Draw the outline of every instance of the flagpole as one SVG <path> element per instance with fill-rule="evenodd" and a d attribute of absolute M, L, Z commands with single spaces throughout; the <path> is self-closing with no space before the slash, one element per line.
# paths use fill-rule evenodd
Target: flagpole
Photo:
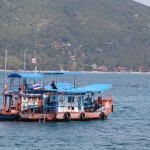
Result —
<path fill-rule="evenodd" d="M 7 48 L 5 51 L 5 76 L 4 74 L 5 78 L 4 76 L 5 84 L 7 84 L 6 78 L 6 74 L 7 64 Z"/>
<path fill-rule="evenodd" d="M 76 66 L 76 60 L 75 59 L 76 59 L 74 55 L 74 70 L 75 72 Z"/>
<path fill-rule="evenodd" d="M 26 55 L 27 49 L 25 47 L 24 54 L 24 73 L 26 69 Z"/>
<path fill-rule="evenodd" d="M 37 38 L 37 34 L 40 30 L 39 27 L 37 27 L 35 33 L 35 42 L 34 40 L 35 44 L 34 42 L 35 46 L 35 74 L 37 71 L 37 54 L 36 50 L 37 46 L 37 40 L 36 42 Z"/>
<path fill-rule="evenodd" d="M 35 75 L 37 71 L 37 62 L 36 53 L 36 49 L 35 52 Z"/>
<path fill-rule="evenodd" d="M 36 42 L 37 34 L 37 30 L 35 33 L 35 75 L 37 71 L 37 63 L 36 56 L 37 58 L 36 54 L 37 56 L 36 51 Z"/>

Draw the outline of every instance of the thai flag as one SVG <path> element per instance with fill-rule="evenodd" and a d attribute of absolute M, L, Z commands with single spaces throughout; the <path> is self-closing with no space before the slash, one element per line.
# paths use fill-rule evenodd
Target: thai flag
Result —
<path fill-rule="evenodd" d="M 36 64 L 36 58 L 32 58 L 32 63 L 35 64 Z"/>
<path fill-rule="evenodd" d="M 75 60 L 75 56 L 71 55 L 73 56 L 70 56 L 70 60 L 74 61 Z"/>
<path fill-rule="evenodd" d="M 38 83 L 33 85 L 32 85 L 34 90 L 39 90 L 40 88 L 40 84 Z"/>

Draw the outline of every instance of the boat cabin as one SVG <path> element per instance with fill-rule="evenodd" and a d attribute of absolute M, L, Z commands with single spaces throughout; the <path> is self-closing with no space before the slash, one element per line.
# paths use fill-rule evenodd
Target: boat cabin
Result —
<path fill-rule="evenodd" d="M 12 73 L 7 76 L 9 81 L 9 89 L 8 87 L 9 92 L 11 92 L 18 93 L 19 91 L 20 86 L 22 85 L 23 91 L 30 90 L 35 90 L 41 88 L 42 86 L 42 85 L 38 83 L 42 82 L 43 83 L 44 76 L 40 74 L 30 73 Z"/>
<path fill-rule="evenodd" d="M 72 112 L 93 112 L 97 110 L 101 107 L 103 106 L 102 101 L 103 101 L 102 98 L 104 99 L 107 94 L 107 98 L 112 96 L 108 96 L 110 91 L 107 89 L 110 89 L 112 85 L 110 84 L 92 84 L 90 85 L 78 88 L 73 88 L 69 90 L 70 89 L 62 90 L 58 90 L 58 112 L 67 112 L 65 111 Z"/>

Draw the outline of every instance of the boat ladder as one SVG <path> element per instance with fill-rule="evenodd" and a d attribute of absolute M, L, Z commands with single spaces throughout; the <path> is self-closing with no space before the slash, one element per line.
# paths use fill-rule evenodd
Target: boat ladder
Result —
<path fill-rule="evenodd" d="M 44 122 L 45 124 L 45 116 L 44 115 L 39 117 L 39 122 Z"/>

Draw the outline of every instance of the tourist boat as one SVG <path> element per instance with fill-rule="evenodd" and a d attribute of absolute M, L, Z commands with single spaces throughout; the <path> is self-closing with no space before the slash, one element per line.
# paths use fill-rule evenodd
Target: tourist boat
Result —
<path fill-rule="evenodd" d="M 20 95 L 21 103 L 20 120 L 25 121 L 61 121 L 82 120 L 97 119 L 101 118 L 103 121 L 113 110 L 113 102 L 111 94 L 110 96 L 110 92 L 112 85 L 110 84 L 91 84 L 86 86 L 78 87 L 76 81 L 75 76 L 83 74 L 79 72 L 45 72 L 44 75 L 58 76 L 59 75 L 73 75 L 73 83 L 64 82 L 60 82 L 56 83 L 56 85 L 57 89 L 53 89 L 50 85 L 51 84 L 45 85 L 43 89 L 37 90 L 36 93 L 32 91 L 31 92 L 23 93 Z"/>
<path fill-rule="evenodd" d="M 20 111 L 19 116 L 20 114 L 20 121 L 40 121 L 38 122 L 45 121 L 51 121 L 55 120 L 56 116 L 57 106 L 57 102 L 55 98 L 57 97 L 58 93 L 57 94 L 57 89 L 51 89 L 50 84 L 46 86 L 43 86 L 42 88 L 34 90 L 30 90 L 30 89 L 26 91 L 20 93 L 23 93 L 21 94 L 20 95 L 20 105 L 21 103 Z M 45 88 L 46 87 L 48 88 Z"/>
<path fill-rule="evenodd" d="M 57 84 L 58 89 L 57 92 L 57 96 L 56 100 L 58 105 L 57 106 L 57 110 L 55 120 L 60 121 L 67 120 L 82 120 L 97 119 L 101 118 L 103 121 L 113 110 L 113 100 L 111 94 L 111 89 L 112 85 L 110 84 L 92 84 L 84 86 L 78 86 L 75 78 L 77 75 L 81 75 L 84 73 L 80 72 L 63 72 L 64 75 L 73 75 L 73 80 L 72 78 L 73 83 L 65 83 L 67 82 Z M 54 72 L 48 72 L 44 74 L 51 74 L 55 75 L 63 73 L 61 72 L 56 73 L 58 72 L 52 73 Z"/>
<path fill-rule="evenodd" d="M 14 100 L 14 94 L 12 93 L 8 93 L 7 90 L 7 85 L 4 86 L 3 96 L 4 100 L 3 101 L 3 107 L 1 111 L 0 112 L 0 121 L 16 120 L 17 120 L 19 116 L 18 111 L 16 108 L 16 106 L 15 108 L 13 104 Z"/>
<path fill-rule="evenodd" d="M 35 74 L 19 73 L 12 73 L 8 75 L 8 79 L 10 84 L 9 83 L 9 87 L 8 84 L 6 84 L 4 85 L 3 94 L 3 107 L 1 111 L 0 112 L 0 121 L 3 120 L 18 120 L 20 117 L 19 112 L 20 114 L 20 109 L 21 105 L 20 100 L 20 96 L 22 93 L 27 91 L 27 86 L 30 87 L 30 85 L 27 85 L 27 79 L 31 80 L 32 79 L 43 78 L 43 76 L 39 74 Z M 18 81 L 15 81 L 16 80 Z"/>
<path fill-rule="evenodd" d="M 9 89 L 13 92 L 5 92 L 4 97 L 4 102 L 2 114 L 4 119 L 6 119 L 6 112 L 16 118 L 13 120 L 28 121 L 37 121 L 41 122 L 50 121 L 62 121 L 81 120 L 98 119 L 100 118 L 104 120 L 113 110 L 113 102 L 112 97 L 110 92 L 112 85 L 110 84 L 92 84 L 84 86 L 78 86 L 77 83 L 76 76 L 83 74 L 82 72 L 45 72 L 44 75 L 52 76 L 51 81 L 55 79 L 57 88 L 52 88 L 49 82 L 47 85 L 35 83 L 30 85 L 26 83 L 28 78 L 42 77 L 42 75 L 34 74 L 31 75 L 27 74 L 11 74 L 7 77 L 12 77 L 11 82 L 13 82 L 15 78 L 19 78 L 19 90 L 16 93 L 15 89 Z M 6 110 L 6 95 L 11 95 L 8 104 L 9 102 L 8 110 Z M 68 83 L 67 81 L 66 75 L 74 77 Z M 58 75 L 65 77 L 61 78 L 59 83 Z M 24 79 L 22 84 L 20 81 L 20 78 Z M 45 76 L 43 83 L 46 79 Z M 109 95 L 106 97 L 106 93 Z M 16 103 L 14 102 L 16 99 Z M 73 81 L 73 83 L 70 82 Z M 39 87 L 36 86 L 39 85 Z"/>
<path fill-rule="evenodd" d="M 58 108 L 56 118 L 56 120 L 80 120 L 97 119 L 101 118 L 103 120 L 107 117 L 109 113 L 113 111 L 113 109 L 112 96 L 107 96 L 109 97 L 102 98 L 102 93 L 103 91 L 106 95 L 106 91 L 111 88 L 111 84 L 92 84 L 83 87 L 72 89 L 62 90 L 58 90 Z"/>

